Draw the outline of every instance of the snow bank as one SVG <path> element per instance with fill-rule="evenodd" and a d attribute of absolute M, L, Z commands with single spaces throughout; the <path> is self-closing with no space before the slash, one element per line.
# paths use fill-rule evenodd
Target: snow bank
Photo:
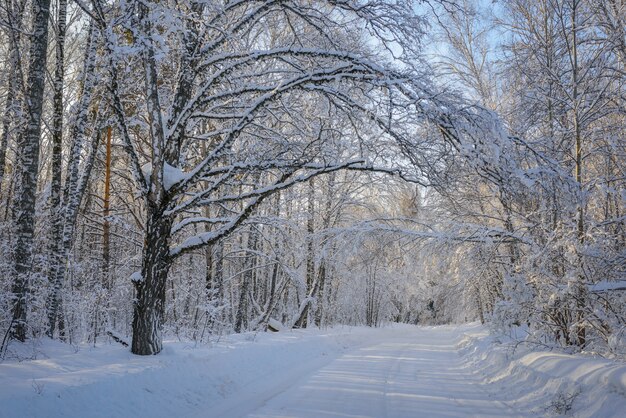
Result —
<path fill-rule="evenodd" d="M 491 337 L 484 328 L 476 327 L 467 330 L 464 337 L 459 344 L 460 351 L 467 359 L 469 364 L 483 376 L 487 384 L 498 390 L 500 398 L 515 410 L 528 410 L 540 416 L 551 416 L 572 415 L 578 417 L 626 417 L 626 364 L 601 358 L 546 351 L 540 348 L 498 342 L 497 338 Z"/>

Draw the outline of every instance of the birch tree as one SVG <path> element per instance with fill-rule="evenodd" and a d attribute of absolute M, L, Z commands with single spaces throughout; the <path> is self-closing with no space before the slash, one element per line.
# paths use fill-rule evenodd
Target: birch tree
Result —
<path fill-rule="evenodd" d="M 56 94 L 55 99 L 61 103 L 55 103 L 55 130 L 52 134 L 60 136 L 53 139 L 53 146 L 58 148 L 53 153 L 53 181 L 51 188 L 52 217 L 50 250 L 51 262 L 49 273 L 51 288 L 46 307 L 48 319 L 48 335 L 53 337 L 57 325 L 62 319 L 61 315 L 62 299 L 61 291 L 67 271 L 69 257 L 74 238 L 79 211 L 89 183 L 99 144 L 102 134 L 101 119 L 99 111 L 93 111 L 94 104 L 99 100 L 97 87 L 99 74 L 96 64 L 96 50 L 98 43 L 97 33 L 92 22 L 88 30 L 81 73 L 81 87 L 78 100 L 72 108 L 73 116 L 70 120 L 71 124 L 70 135 L 70 148 L 67 153 L 68 161 L 65 171 L 63 186 L 61 183 L 61 163 L 62 117 L 59 113 L 62 102 L 63 68 L 62 70 L 63 40 L 58 38 L 59 57 L 62 61 L 57 63 Z M 61 36 L 62 31 L 58 31 L 57 36 Z M 60 12 L 58 18 L 63 19 Z"/>
<path fill-rule="evenodd" d="M 15 272 L 15 279 L 13 287 L 14 301 L 13 312 L 13 323 L 11 327 L 11 337 L 23 342 L 27 337 L 27 304 L 29 292 L 29 279 L 32 269 L 32 262 L 35 214 L 35 204 L 36 196 L 40 145 L 41 141 L 41 123 L 44 94 L 48 39 L 48 22 L 50 14 L 50 0 L 34 0 L 32 4 L 32 11 L 33 21 L 25 99 L 27 112 L 25 125 L 18 138 L 18 151 L 16 169 L 16 173 L 19 191 L 16 195 L 13 203 L 16 221 Z"/>
<path fill-rule="evenodd" d="M 23 74 L 22 59 L 20 52 L 21 40 L 22 38 L 20 29 L 22 25 L 25 5 L 25 1 L 9 1 L 6 6 L 5 15 L 5 22 L 3 31 L 6 35 L 7 45 L 7 57 L 4 70 L 6 83 L 6 91 L 0 136 L 0 192 L 2 189 L 2 183 L 5 176 L 7 152 L 11 136 L 10 132 L 22 128 L 16 122 L 21 119 L 19 117 L 20 112 L 21 94 L 24 90 L 23 82 L 24 78 Z"/>

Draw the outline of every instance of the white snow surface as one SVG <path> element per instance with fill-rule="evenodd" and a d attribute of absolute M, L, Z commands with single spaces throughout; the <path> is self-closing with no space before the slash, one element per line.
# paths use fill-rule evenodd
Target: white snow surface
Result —
<path fill-rule="evenodd" d="M 115 343 L 91 347 L 75 347 L 47 340 L 29 349 L 38 359 L 25 360 L 7 359 L 0 363 L 0 417 L 314 417 L 531 417 L 535 416 L 626 417 L 626 365 L 617 361 L 541 351 L 497 343 L 480 324 L 458 326 L 422 327 L 396 325 L 375 329 L 360 327 L 337 327 L 325 330 L 311 329 L 227 336 L 209 345 L 195 346 L 191 343 L 167 341 L 161 354 L 147 357 L 134 356 L 127 349 Z M 10 349 L 25 356 L 28 346 L 14 345 Z"/>

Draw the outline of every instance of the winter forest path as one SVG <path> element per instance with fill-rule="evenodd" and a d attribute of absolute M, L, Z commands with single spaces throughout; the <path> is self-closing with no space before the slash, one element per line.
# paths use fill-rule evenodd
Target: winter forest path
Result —
<path fill-rule="evenodd" d="M 253 418 L 304 417 L 378 417 L 508 417 L 523 416 L 490 393 L 482 378 L 464 359 L 459 352 L 459 333 L 451 328 L 432 328 L 398 329 L 395 334 L 384 333 L 384 340 L 377 341 L 373 339 L 370 344 L 344 354 L 300 380 L 287 389 L 267 398 L 258 409 L 245 415 Z M 239 398 L 245 402 L 245 393 Z"/>
<path fill-rule="evenodd" d="M 136 356 L 117 343 L 101 343 L 96 347 L 85 345 L 77 347 L 46 339 L 12 347 L 13 358 L 0 362 L 0 418 L 30 417 L 113 418 L 160 417 L 203 418 L 302 418 L 357 417 L 388 418 L 540 417 L 569 415 L 581 418 L 623 418 L 626 407 L 626 365 L 621 361 L 604 359 L 588 355 L 570 355 L 557 351 L 543 351 L 498 341 L 480 324 L 423 327 L 401 324 L 389 324 L 381 328 L 339 326 L 325 329 L 287 330 L 275 333 L 249 333 L 225 335 L 204 345 L 181 341 L 166 341 L 164 351 L 156 356 Z"/>

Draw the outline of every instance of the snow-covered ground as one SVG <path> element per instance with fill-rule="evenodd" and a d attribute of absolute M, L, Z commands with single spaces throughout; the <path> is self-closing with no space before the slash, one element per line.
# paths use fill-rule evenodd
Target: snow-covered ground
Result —
<path fill-rule="evenodd" d="M 164 352 L 158 356 L 142 357 L 131 355 L 128 350 L 116 344 L 76 349 L 49 341 L 38 347 L 37 360 L 6 360 L 0 364 L 0 417 L 239 417 L 494 417 L 533 416 L 626 417 L 626 365 L 608 360 L 544 352 L 524 352 L 519 347 L 514 353 L 508 345 L 494 345 L 484 328 L 477 325 L 430 327 L 417 327 L 396 325 L 379 329 L 342 327 L 325 330 L 309 330 L 227 336 L 207 347 L 177 342 L 166 343 Z"/>

